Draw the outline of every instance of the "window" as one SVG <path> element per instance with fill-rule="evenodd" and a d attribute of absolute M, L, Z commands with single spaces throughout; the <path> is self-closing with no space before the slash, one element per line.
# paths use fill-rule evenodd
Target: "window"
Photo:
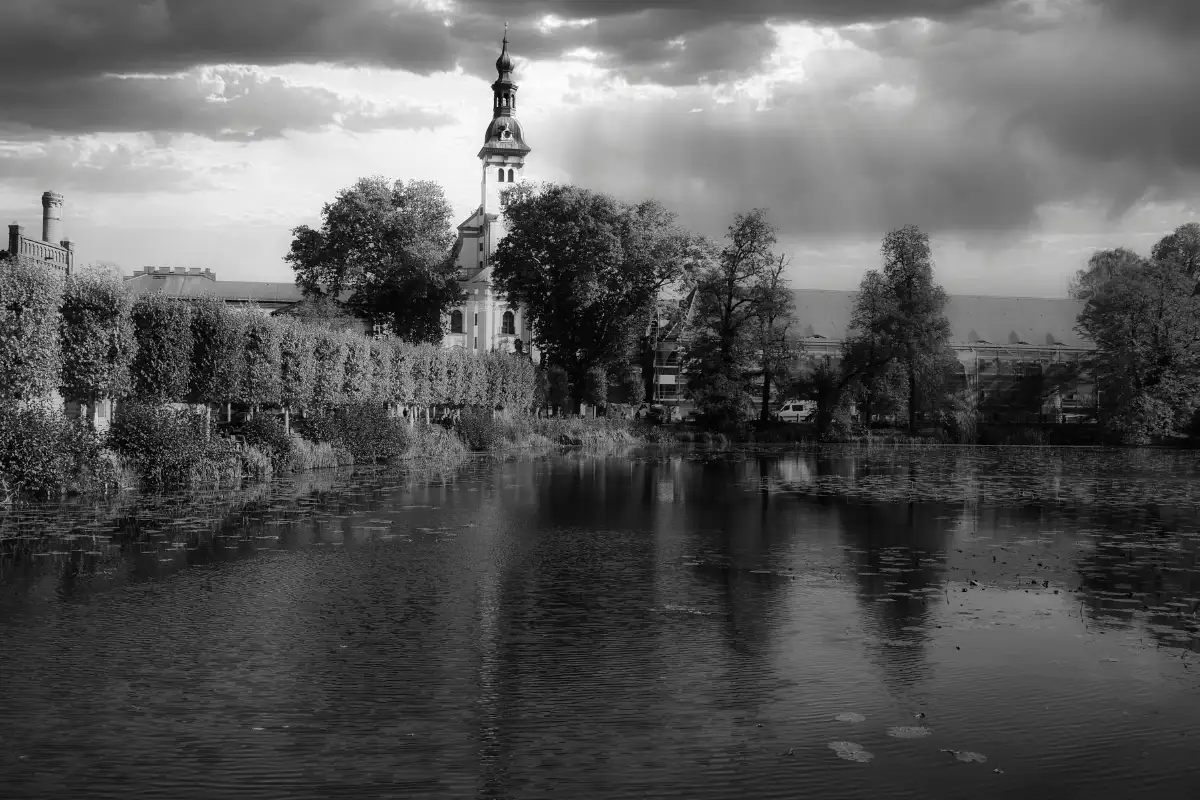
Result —
<path fill-rule="evenodd" d="M 473 349 L 478 349 L 478 336 L 475 336 L 473 340 Z"/>
<path fill-rule="evenodd" d="M 450 320 L 451 333 L 463 333 L 463 316 L 462 312 L 458 310 L 454 310 L 451 314 L 451 322 Z"/>
<path fill-rule="evenodd" d="M 500 182 L 504 182 L 504 177 L 505 175 L 503 167 L 498 170 L 498 181 Z"/>
<path fill-rule="evenodd" d="M 473 316 L 473 324 L 474 326 L 478 326 L 478 314 L 476 311 Z"/>
<path fill-rule="evenodd" d="M 514 170 L 511 168 L 508 169 L 507 182 L 514 182 Z"/>
<path fill-rule="evenodd" d="M 478 243 L 478 249 L 481 253 L 484 249 L 484 245 L 482 241 Z"/>
<path fill-rule="evenodd" d="M 515 314 L 511 311 L 507 311 L 503 314 L 502 321 L 501 332 L 502 334 L 513 335 L 515 334 Z"/>

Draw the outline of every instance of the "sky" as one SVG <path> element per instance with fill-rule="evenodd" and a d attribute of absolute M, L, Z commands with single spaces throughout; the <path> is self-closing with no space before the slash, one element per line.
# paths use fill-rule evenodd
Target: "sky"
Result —
<path fill-rule="evenodd" d="M 736 212 L 767 207 L 796 288 L 851 289 L 879 262 L 880 241 L 889 229 L 915 223 L 932 236 L 936 277 L 950 293 L 1064 297 L 1069 279 L 1094 250 L 1121 245 L 1142 252 L 1181 223 L 1200 219 L 1200 1 L 1175 0 L 559 0 L 5 0 L 0 55 L 0 213 L 40 236 L 41 192 L 64 194 L 63 225 L 82 262 L 113 261 L 127 274 L 142 266 L 208 267 L 221 279 L 291 281 L 284 257 L 296 225 L 319 225 L 321 206 L 361 176 L 435 180 L 443 186 L 459 222 L 480 203 L 478 150 L 491 115 L 491 82 L 506 20 L 519 89 L 517 111 L 530 145 L 527 179 L 572 183 L 634 201 L 656 197 L 695 232 L 721 238 Z"/>

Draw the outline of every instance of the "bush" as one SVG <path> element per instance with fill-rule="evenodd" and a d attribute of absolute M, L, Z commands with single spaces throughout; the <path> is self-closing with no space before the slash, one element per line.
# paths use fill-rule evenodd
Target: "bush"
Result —
<path fill-rule="evenodd" d="M 237 448 L 227 440 L 207 437 L 205 414 L 189 411 L 174 411 L 166 407 L 134 403 L 122 403 L 107 434 L 108 445 L 115 452 L 133 461 L 141 480 L 152 485 L 195 485 L 233 482 L 241 476 L 242 466 Z"/>
<path fill-rule="evenodd" d="M 297 427 L 304 437 L 312 441 L 341 445 L 353 458 L 355 463 L 372 463 L 395 460 L 404 457 L 408 452 L 412 437 L 409 426 L 398 418 L 389 416 L 384 405 L 377 402 L 364 401 L 310 414 L 298 422 Z"/>
<path fill-rule="evenodd" d="M 117 471 L 113 461 L 102 452 L 101 441 L 83 420 L 69 419 L 59 411 L 36 405 L 11 406 L 0 405 L 0 501 L 16 496 L 52 498 L 75 492 L 100 491 L 117 488 Z"/>
<path fill-rule="evenodd" d="M 502 426 L 498 424 L 491 410 L 477 406 L 462 409 L 454 423 L 452 429 L 469 451 L 490 451 L 500 448 L 506 442 Z"/>
<path fill-rule="evenodd" d="M 256 448 L 266 454 L 277 471 L 289 469 L 292 459 L 293 437 L 288 436 L 279 422 L 267 415 L 257 414 L 243 425 L 240 432 L 249 446 Z"/>

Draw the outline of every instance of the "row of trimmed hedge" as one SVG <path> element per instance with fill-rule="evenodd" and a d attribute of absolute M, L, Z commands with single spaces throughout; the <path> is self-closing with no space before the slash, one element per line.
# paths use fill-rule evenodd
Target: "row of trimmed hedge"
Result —
<path fill-rule="evenodd" d="M 186 302 L 157 292 L 133 300 L 118 277 L 84 273 L 62 281 L 53 271 L 39 265 L 11 261 L 0 264 L 0 400 L 31 400 L 59 390 L 64 397 L 90 402 L 100 399 L 130 397 L 149 402 L 183 402 L 217 404 L 276 405 L 298 410 L 329 409 L 360 401 L 376 401 L 407 406 L 483 406 L 523 411 L 539 403 L 539 372 L 527 359 L 497 352 L 483 354 L 314 327 L 289 318 L 268 317 L 252 310 L 235 310 L 213 297 Z"/>

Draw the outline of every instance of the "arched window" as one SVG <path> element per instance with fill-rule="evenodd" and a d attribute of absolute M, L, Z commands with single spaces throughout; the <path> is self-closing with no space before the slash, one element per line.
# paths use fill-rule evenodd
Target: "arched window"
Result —
<path fill-rule="evenodd" d="M 504 182 L 505 178 L 505 173 L 503 168 L 498 169 L 498 182 Z"/>
<path fill-rule="evenodd" d="M 514 171 L 511 167 L 508 170 L 507 182 L 514 182 Z"/>
<path fill-rule="evenodd" d="M 463 334 L 463 315 L 461 311 L 457 310 L 453 310 L 451 313 L 450 323 L 451 333 Z"/>
<path fill-rule="evenodd" d="M 505 311 L 502 317 L 501 335 L 515 335 L 515 314 L 511 311 Z"/>

